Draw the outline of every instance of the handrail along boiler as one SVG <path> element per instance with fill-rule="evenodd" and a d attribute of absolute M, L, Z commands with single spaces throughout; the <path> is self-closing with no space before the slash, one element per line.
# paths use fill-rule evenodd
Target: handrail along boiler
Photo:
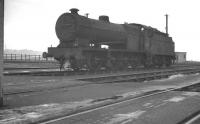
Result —
<path fill-rule="evenodd" d="M 57 37 L 61 41 L 57 47 L 49 47 L 48 52 L 43 54 L 45 58 L 46 57 L 53 57 L 60 62 L 61 65 L 67 65 L 74 69 L 79 69 L 86 68 L 91 70 L 102 69 L 102 68 L 109 69 L 114 69 L 133 68 L 137 66 L 143 66 L 147 67 L 152 66 L 160 66 L 164 65 L 169 66 L 171 65 L 174 59 L 174 43 L 171 37 L 166 33 L 161 32 L 154 28 L 139 24 L 133 23 L 117 24 L 109 22 L 109 17 L 104 15 L 103 16 L 99 16 L 99 20 L 91 19 L 87 17 L 78 14 L 78 9 L 72 8 L 70 13 L 65 13 L 60 16 L 57 21 L 55 29 Z"/>

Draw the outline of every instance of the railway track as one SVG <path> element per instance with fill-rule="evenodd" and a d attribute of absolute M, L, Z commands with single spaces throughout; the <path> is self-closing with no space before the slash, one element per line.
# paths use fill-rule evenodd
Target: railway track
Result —
<path fill-rule="evenodd" d="M 11 95 L 28 93 L 41 92 L 49 91 L 54 90 L 60 90 L 69 88 L 93 84 L 113 83 L 130 82 L 139 82 L 148 80 L 152 80 L 157 79 L 166 78 L 172 75 L 183 74 L 189 74 L 196 73 L 200 73 L 200 68 L 186 68 L 184 69 L 171 69 L 157 70 L 151 71 L 135 72 L 131 72 L 124 74 L 115 74 L 100 76 L 91 75 L 89 78 L 78 78 L 70 80 L 72 81 L 76 81 L 76 83 L 67 84 L 65 83 L 57 84 L 53 86 L 51 85 L 56 82 L 49 83 L 49 82 L 34 83 L 30 85 L 30 84 L 21 84 L 9 85 L 10 89 L 12 89 L 12 87 L 14 87 L 13 90 L 8 90 L 8 91 L 3 94 L 7 95 Z M 19 87 L 22 86 L 23 87 L 17 90 L 15 90 L 15 87 Z M 26 85 L 30 88 L 23 88 L 24 85 Z"/>
<path fill-rule="evenodd" d="M 8 122 L 17 123 L 17 122 L 21 123 L 25 122 L 46 124 L 59 123 L 65 120 L 64 122 L 68 122 L 67 119 L 72 119 L 77 117 L 86 115 L 93 112 L 101 110 L 106 109 L 110 107 L 113 108 L 117 106 L 118 105 L 128 104 L 134 101 L 151 98 L 155 96 L 163 95 L 172 92 L 183 91 L 196 92 L 200 92 L 200 87 L 199 89 L 200 83 L 195 82 L 197 83 L 183 85 L 175 88 L 170 88 L 162 90 L 154 90 L 138 93 L 140 94 L 135 95 L 131 95 L 127 97 L 120 96 L 110 97 L 103 99 L 95 99 L 89 102 L 92 104 L 89 106 L 81 106 L 81 105 L 75 109 L 70 109 L 67 107 L 63 107 L 68 105 L 62 104 L 63 108 L 64 109 L 48 109 L 48 106 L 45 105 L 44 107 L 39 109 L 33 110 L 29 108 L 25 109 L 16 109 L 13 111 L 17 112 L 21 112 L 18 115 L 15 120 L 9 119 L 1 121 L 4 122 Z M 30 113 L 35 113 L 41 115 L 34 118 L 28 118 L 23 118 L 25 115 L 27 115 Z M 191 120 L 192 118 L 194 121 L 193 116 L 197 117 L 195 112 L 194 114 L 190 114 L 192 115 L 185 119 L 184 119 L 182 124 Z M 198 86 L 198 88 L 195 87 Z"/>
<path fill-rule="evenodd" d="M 42 113 L 45 115 L 35 121 L 31 121 L 31 122 L 36 123 L 42 123 L 46 124 L 53 123 L 59 123 L 60 120 L 66 119 L 77 116 L 89 113 L 94 111 L 121 104 L 126 103 L 133 100 L 137 100 L 149 97 L 160 94 L 163 94 L 172 91 L 176 90 L 177 91 L 182 91 L 180 92 L 190 89 L 194 89 L 192 88 L 197 86 L 195 85 L 190 85 L 193 84 L 197 83 L 199 82 L 195 82 L 191 83 L 186 83 L 182 85 L 178 86 L 161 89 L 156 88 L 143 91 L 135 95 L 126 96 L 126 97 L 122 94 L 114 94 L 117 96 L 106 97 L 97 97 L 97 99 L 94 99 L 90 102 L 92 102 L 92 106 L 85 107 L 80 106 L 77 110 L 70 111 L 63 109 L 62 108 L 62 112 L 48 112 L 48 114 Z M 101 76 L 93 75 L 89 78 L 79 78 L 73 79 L 77 81 L 75 82 L 81 82 L 73 85 L 66 85 L 62 84 L 56 87 L 49 87 L 45 89 L 39 85 L 40 89 L 35 89 L 32 87 L 28 89 L 22 90 L 20 90 L 16 92 L 7 92 L 5 96 L 12 95 L 14 95 L 10 97 L 15 97 L 16 93 L 18 95 L 22 94 L 22 96 L 26 94 L 27 93 L 33 93 L 49 91 L 56 90 L 60 90 L 62 93 L 62 88 L 64 89 L 77 86 L 93 84 L 98 83 L 119 83 L 129 81 L 134 83 L 134 81 L 143 83 L 139 81 L 150 80 L 151 80 L 168 77 L 169 75 L 185 74 L 200 73 L 200 68 L 178 68 L 169 70 L 171 69 L 145 71 L 137 72 L 131 72 L 124 74 L 114 74 L 105 76 Z M 42 83 L 42 85 L 48 85 L 48 83 Z M 192 92 L 196 92 L 196 88 L 195 90 L 189 90 Z M 13 85 L 13 87 L 18 87 L 17 85 Z M 21 87 L 24 84 L 20 84 Z M 38 86 L 33 86 L 36 87 Z"/>
<path fill-rule="evenodd" d="M 40 76 L 66 76 L 77 75 L 94 74 L 110 73 L 113 71 L 108 71 L 104 70 L 95 72 L 83 70 L 78 71 L 64 70 L 60 71 L 59 69 L 53 68 L 54 69 L 46 68 L 37 68 L 30 67 L 26 68 L 12 68 L 7 70 L 22 70 L 20 71 L 14 71 L 8 72 L 10 71 L 5 71 L 4 74 L 6 76 L 20 75 Z M 170 67 L 166 68 L 148 68 L 150 69 L 142 68 L 137 68 L 121 71 L 122 72 L 140 71 L 157 70 L 165 70 L 169 69 L 190 68 L 199 68 L 200 66 L 200 65 L 189 65 L 185 64 L 187 65 L 174 65 Z M 116 72 L 118 71 L 114 71 L 114 73 Z"/>
<path fill-rule="evenodd" d="M 59 123 L 59 121 L 60 121 L 71 118 L 81 115 L 82 115 L 96 111 L 110 107 L 111 107 L 125 103 L 129 103 L 128 102 L 137 100 L 153 96 L 157 95 L 162 94 L 173 91 L 191 91 L 200 92 L 200 87 L 199 89 L 200 83 L 197 83 L 195 84 L 184 86 L 180 86 L 180 87 L 163 90 L 158 90 L 144 93 L 137 96 L 135 96 L 124 98 L 119 97 L 114 100 L 115 101 L 106 102 L 103 104 L 96 105 L 84 108 L 81 108 L 77 110 L 67 113 L 60 115 L 55 115 L 51 118 L 49 118 L 42 120 L 37 121 L 41 124 L 46 124 Z M 189 117 L 180 122 L 180 124 L 189 124 L 188 122 L 192 121 L 196 121 L 194 120 L 197 114 L 199 119 L 199 110 L 198 113 L 191 114 Z M 197 86 L 199 87 L 196 87 Z"/>
<path fill-rule="evenodd" d="M 163 70 L 165 71 L 161 70 L 157 71 L 145 72 L 129 74 L 116 75 L 110 76 L 95 77 L 79 79 L 79 80 L 86 81 L 94 82 L 99 83 L 97 82 L 101 83 L 103 82 L 106 83 L 110 83 L 132 81 L 138 81 L 136 82 L 140 81 L 151 80 L 163 78 L 166 78 L 172 75 L 181 74 L 186 74 L 199 73 L 200 71 L 200 69 L 188 68 L 190 69 L 183 69 L 167 70 Z"/>

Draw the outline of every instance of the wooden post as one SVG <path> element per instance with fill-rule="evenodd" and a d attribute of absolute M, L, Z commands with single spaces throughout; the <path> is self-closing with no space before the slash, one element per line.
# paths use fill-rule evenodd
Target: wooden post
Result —
<path fill-rule="evenodd" d="M 3 105 L 3 81 L 2 83 L 3 79 L 3 59 L 4 45 L 4 0 L 0 0 L 0 107 L 4 106 Z"/>

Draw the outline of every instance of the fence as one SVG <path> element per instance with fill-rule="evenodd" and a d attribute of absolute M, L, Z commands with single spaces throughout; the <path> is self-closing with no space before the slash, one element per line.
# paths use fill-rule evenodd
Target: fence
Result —
<path fill-rule="evenodd" d="M 4 54 L 4 62 L 11 62 L 9 61 L 13 62 L 11 61 L 15 62 L 13 61 L 29 62 L 55 62 L 57 61 L 53 58 L 44 58 L 40 55 L 34 55 L 20 54 Z"/>

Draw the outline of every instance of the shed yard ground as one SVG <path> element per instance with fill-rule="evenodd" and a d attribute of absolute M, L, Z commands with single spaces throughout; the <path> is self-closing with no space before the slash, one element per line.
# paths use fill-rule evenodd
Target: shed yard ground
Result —
<path fill-rule="evenodd" d="M 80 108 L 80 106 L 87 107 L 95 103 L 91 101 L 97 101 L 102 102 L 102 98 L 103 99 L 107 98 L 107 100 L 111 100 L 117 98 L 114 96 L 119 96 L 126 97 L 133 96 L 142 93 L 151 91 L 160 90 L 178 87 L 178 86 L 191 84 L 200 82 L 200 74 L 195 74 L 191 75 L 175 75 L 165 79 L 151 81 L 139 82 L 127 82 L 115 83 L 93 84 L 86 82 L 80 81 L 74 79 L 80 78 L 79 76 L 67 77 L 53 77 L 43 76 L 45 77 L 37 76 L 25 76 L 27 77 L 19 76 L 6 76 L 5 80 L 6 84 L 4 85 L 5 89 L 4 88 L 5 93 L 6 93 L 28 89 L 46 89 L 50 88 L 63 87 L 58 89 L 50 90 L 46 90 L 42 92 L 32 92 L 28 93 L 16 94 L 6 96 L 5 101 L 6 106 L 4 111 L 1 111 L 2 117 L 4 117 L 4 120 L 12 117 L 19 118 L 30 120 L 38 119 L 38 118 L 46 116 L 52 116 L 51 113 L 55 115 L 57 113 L 63 112 L 63 110 L 69 111 Z M 16 84 L 20 86 L 11 86 Z M 45 85 L 41 84 L 45 82 Z"/>

